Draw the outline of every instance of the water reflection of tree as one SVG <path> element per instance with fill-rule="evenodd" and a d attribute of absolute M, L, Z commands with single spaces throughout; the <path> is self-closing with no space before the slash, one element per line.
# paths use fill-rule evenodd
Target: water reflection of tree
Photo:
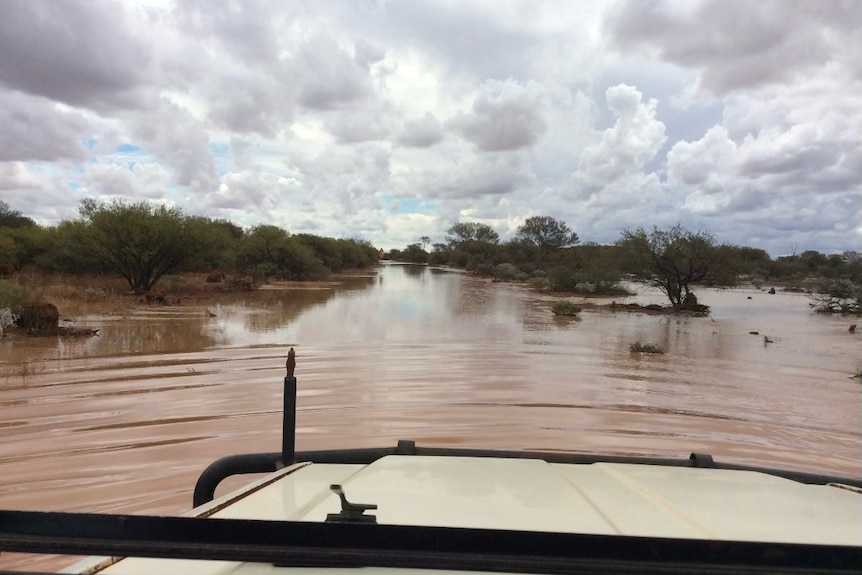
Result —
<path fill-rule="evenodd" d="M 429 268 L 423 265 L 412 265 L 407 264 L 400 266 L 406 276 L 418 277 L 422 276 L 427 272 Z"/>
<path fill-rule="evenodd" d="M 125 320 L 108 325 L 102 331 L 102 336 L 89 339 L 86 346 L 89 355 L 111 355 L 173 353 L 196 351 L 213 347 L 215 342 L 210 330 L 205 328 L 207 321 L 202 312 L 200 318 L 185 317 L 167 318 L 141 318 Z"/>
<path fill-rule="evenodd" d="M 303 313 L 312 308 L 326 304 L 337 292 L 333 289 L 312 289 L 308 290 L 264 290 L 254 294 L 254 298 L 249 298 L 243 302 L 244 307 L 249 308 L 253 311 L 247 315 L 244 323 L 247 330 L 255 332 L 276 330 L 293 322 Z"/>

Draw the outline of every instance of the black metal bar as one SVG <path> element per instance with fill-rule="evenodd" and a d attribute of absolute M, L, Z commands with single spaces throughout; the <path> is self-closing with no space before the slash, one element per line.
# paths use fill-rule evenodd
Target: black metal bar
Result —
<path fill-rule="evenodd" d="M 11 511 L 0 511 L 0 549 L 19 552 L 201 559 L 273 563 L 284 566 L 351 567 L 365 566 L 534 573 L 604 573 L 615 572 L 670 573 L 692 572 L 705 573 L 858 573 L 862 562 L 862 547 L 656 538 L 499 530 L 339 523 L 305 523 L 274 521 Z"/>
<path fill-rule="evenodd" d="M 368 448 L 333 450 L 299 451 L 294 454 L 294 461 L 318 463 L 369 464 L 385 456 L 396 454 L 401 455 L 464 457 L 484 457 L 530 459 L 539 459 L 552 463 L 578 464 L 605 463 L 620 463 L 682 467 L 705 467 L 705 455 L 699 454 L 695 457 L 683 458 L 665 458 L 630 456 L 618 456 L 602 454 L 498 450 L 424 447 L 415 446 L 413 442 L 401 440 L 396 448 Z M 227 456 L 210 465 L 199 478 L 194 490 L 194 507 L 213 500 L 216 487 L 224 479 L 234 474 L 273 472 L 283 457 L 282 453 L 273 452 Z M 712 461 L 713 468 L 717 469 L 759 472 L 807 484 L 818 484 L 841 483 L 862 489 L 862 478 L 820 474 Z"/>
<path fill-rule="evenodd" d="M 282 448 L 281 460 L 282 466 L 287 466 L 295 463 L 295 436 L 297 381 L 295 377 L 284 377 L 283 405 Z"/>
<path fill-rule="evenodd" d="M 193 495 L 193 506 L 197 507 L 213 500 L 217 486 L 226 478 L 234 475 L 260 473 L 270 473 L 276 471 L 282 457 L 282 453 L 253 453 L 223 457 L 209 465 L 199 477 L 195 485 Z"/>

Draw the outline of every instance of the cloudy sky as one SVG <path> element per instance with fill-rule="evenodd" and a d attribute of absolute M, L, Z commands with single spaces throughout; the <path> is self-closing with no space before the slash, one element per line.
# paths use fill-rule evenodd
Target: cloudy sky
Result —
<path fill-rule="evenodd" d="M 438 242 L 455 221 L 488 223 L 506 240 L 529 215 L 549 215 L 566 222 L 584 241 L 613 242 L 624 228 L 674 225 L 711 231 L 721 241 L 764 248 L 774 256 L 810 249 L 832 252 L 862 248 L 862 3 L 857 0 L 487 1 L 456 0 L 222 1 L 0 0 L 0 199 L 45 226 L 76 216 L 82 198 L 164 201 L 189 213 L 229 219 L 241 225 L 274 224 L 293 232 L 366 239 L 382 248 L 403 247 L 425 235 Z"/>

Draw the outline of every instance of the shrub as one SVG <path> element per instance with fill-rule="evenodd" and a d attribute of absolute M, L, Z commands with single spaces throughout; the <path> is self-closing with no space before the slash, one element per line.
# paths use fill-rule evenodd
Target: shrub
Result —
<path fill-rule="evenodd" d="M 638 341 L 629 345 L 630 352 L 643 353 L 648 353 L 661 354 L 666 352 L 660 347 L 652 344 L 643 344 Z"/>
<path fill-rule="evenodd" d="M 562 315 L 571 316 L 581 312 L 582 308 L 568 300 L 559 300 L 552 305 L 552 312 L 556 315 Z"/>
<path fill-rule="evenodd" d="M 27 289 L 23 286 L 6 281 L 0 280 L 0 309 L 6 308 L 15 309 L 20 308 L 27 299 L 28 295 Z"/>
<path fill-rule="evenodd" d="M 516 266 L 510 263 L 500 263 L 494 270 L 495 277 L 505 280 L 512 280 L 518 278 L 522 273 Z"/>
<path fill-rule="evenodd" d="M 809 293 L 809 297 L 816 303 L 815 311 L 826 313 L 839 313 L 858 314 L 862 313 L 862 287 L 850 279 L 839 279 L 837 280 L 821 280 Z"/>

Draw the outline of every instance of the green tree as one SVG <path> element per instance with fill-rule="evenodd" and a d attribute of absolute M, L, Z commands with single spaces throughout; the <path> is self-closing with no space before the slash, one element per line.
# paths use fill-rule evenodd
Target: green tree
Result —
<path fill-rule="evenodd" d="M 485 242 L 495 244 L 499 243 L 499 235 L 495 230 L 486 224 L 475 222 L 459 222 L 450 227 L 447 232 L 446 239 L 449 244 L 460 244 L 468 242 Z"/>
<path fill-rule="evenodd" d="M 150 290 L 163 275 L 177 269 L 195 247 L 188 240 L 185 217 L 179 208 L 172 208 L 162 205 L 152 205 L 147 202 L 129 203 L 118 200 L 106 203 L 91 199 L 82 200 L 79 211 L 83 217 L 78 226 L 71 226 L 69 230 L 73 249 L 87 254 L 111 271 L 124 277 L 133 291 L 142 292 Z"/>
<path fill-rule="evenodd" d="M 12 210 L 7 202 L 0 200 L 0 228 L 16 228 L 36 226 L 36 223 L 30 218 L 22 215 L 20 211 Z"/>
<path fill-rule="evenodd" d="M 213 219 L 201 216 L 188 216 L 185 223 L 187 235 L 187 240 L 195 249 L 191 250 L 182 265 L 182 269 L 192 271 L 230 270 L 235 268 L 237 255 L 244 232 L 242 228 L 225 219 Z"/>
<path fill-rule="evenodd" d="M 273 277 L 293 280 L 320 279 L 326 276 L 328 271 L 314 255 L 312 249 L 297 237 L 293 237 L 286 231 L 274 225 L 259 225 L 251 229 L 243 240 L 238 260 L 239 266 L 244 272 L 257 277 Z"/>
<path fill-rule="evenodd" d="M 858 284 L 862 284 L 862 252 L 846 250 L 841 255 L 844 266 L 844 276 Z"/>
<path fill-rule="evenodd" d="M 330 271 L 337 272 L 341 271 L 344 267 L 343 258 L 340 246 L 335 238 L 318 236 L 313 234 L 301 233 L 303 234 L 294 234 L 292 237 L 299 240 L 311 250 L 317 260 Z"/>
<path fill-rule="evenodd" d="M 515 238 L 534 245 L 538 248 L 540 262 L 545 261 L 549 253 L 558 249 L 577 244 L 579 240 L 578 235 L 569 228 L 565 223 L 548 216 L 533 216 L 525 220 L 524 224 L 517 229 Z"/>
<path fill-rule="evenodd" d="M 706 232 L 689 232 L 679 224 L 667 230 L 661 230 L 654 226 L 650 233 L 641 228 L 624 231 L 617 243 L 624 262 L 624 269 L 630 273 L 635 281 L 641 284 L 657 288 L 666 295 L 674 306 L 682 306 L 687 296 L 692 292 L 692 284 L 713 281 L 720 259 L 713 236 Z"/>
<path fill-rule="evenodd" d="M 342 238 L 335 240 L 340 251 L 344 269 L 357 269 L 367 267 L 377 263 L 379 256 L 378 251 L 371 243 L 366 240 L 351 238 L 348 239 Z"/>
<path fill-rule="evenodd" d="M 422 247 L 420 243 L 415 243 L 407 246 L 400 254 L 401 261 L 405 261 L 413 263 L 427 263 L 429 258 L 428 254 Z"/>
<path fill-rule="evenodd" d="M 4 230 L 0 229 L 0 275 L 8 275 L 12 273 L 18 268 L 19 256 L 19 248 L 14 238 Z"/>

